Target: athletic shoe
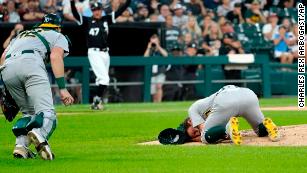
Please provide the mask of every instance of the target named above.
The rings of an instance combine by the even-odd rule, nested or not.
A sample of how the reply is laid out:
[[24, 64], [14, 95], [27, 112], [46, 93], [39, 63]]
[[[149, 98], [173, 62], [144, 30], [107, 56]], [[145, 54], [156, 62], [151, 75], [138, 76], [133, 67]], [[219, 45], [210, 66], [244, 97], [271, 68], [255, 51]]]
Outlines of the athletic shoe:
[[101, 98], [99, 96], [95, 96], [93, 99], [93, 104], [92, 102], [91, 109], [94, 110], [103, 110], [103, 107]]
[[263, 121], [263, 123], [266, 129], [267, 129], [268, 135], [271, 141], [275, 142], [280, 140], [280, 135], [277, 127], [274, 123], [270, 118], [265, 118]]
[[15, 158], [26, 159], [30, 158], [34, 158], [36, 157], [36, 153], [35, 153], [28, 148], [24, 146], [20, 145], [15, 145], [15, 147], [13, 153], [13, 157]]
[[54, 158], [54, 154], [52, 152], [47, 140], [43, 137], [37, 132], [36, 133], [35, 129], [34, 129], [29, 132], [28, 132], [27, 136], [29, 137], [30, 141], [35, 147], [37, 151], [41, 157], [42, 159], [47, 160], [53, 160]]
[[237, 117], [231, 117], [229, 121], [226, 126], [226, 132], [229, 136], [232, 141], [235, 145], [240, 145], [242, 143], [242, 139], [241, 135], [239, 131], [239, 121]]

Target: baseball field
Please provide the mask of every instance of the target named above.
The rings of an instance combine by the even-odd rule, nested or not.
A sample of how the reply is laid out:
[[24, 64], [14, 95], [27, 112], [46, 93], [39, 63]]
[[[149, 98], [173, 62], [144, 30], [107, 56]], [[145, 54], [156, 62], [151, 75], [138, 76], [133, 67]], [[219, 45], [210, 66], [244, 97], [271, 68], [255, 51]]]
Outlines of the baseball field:
[[[125, 173], [168, 172], [174, 173], [181, 172], [185, 173], [200, 172], [216, 172], [220, 173], [227, 172], [253, 172], [258, 173], [279, 172], [307, 172], [307, 146], [251, 146], [243, 145], [239, 146], [227, 145], [170, 146], [156, 145], [139, 145], [139, 143], [156, 140], [158, 133], [163, 129], [169, 127], [176, 127], [187, 115], [186, 111], [192, 102], [169, 102], [160, 104], [146, 103], [114, 104], [108, 104], [105, 111], [93, 111], [89, 109], [89, 105], [76, 105], [69, 107], [57, 106], [59, 124], [57, 128], [49, 142], [56, 157], [54, 161], [44, 161], [39, 158], [28, 160], [19, 160], [13, 159], [12, 154], [15, 140], [11, 130], [13, 123], [6, 122], [3, 116], [1, 116], [0, 141], [0, 172], [17, 173], [61, 173], [65, 172], [74, 173], [82, 172], [91, 173], [98, 173], [107, 172], [114, 173], [121, 172]], [[307, 111], [268, 109], [264, 109], [265, 116], [271, 117], [277, 125], [282, 126], [307, 124]], [[296, 98], [276, 98], [272, 99], [260, 99], [261, 108], [275, 107], [296, 106]], [[241, 118], [240, 129], [250, 129], [249, 125]], [[302, 140], [300, 135], [298, 140]]]

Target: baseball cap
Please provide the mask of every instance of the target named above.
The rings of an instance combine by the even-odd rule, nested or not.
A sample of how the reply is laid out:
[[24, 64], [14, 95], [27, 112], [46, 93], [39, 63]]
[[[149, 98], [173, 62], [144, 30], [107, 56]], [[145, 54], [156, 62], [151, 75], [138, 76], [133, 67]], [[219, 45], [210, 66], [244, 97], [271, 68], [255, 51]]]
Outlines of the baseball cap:
[[137, 9], [146, 8], [148, 7], [146, 5], [142, 3], [138, 3], [137, 5]]
[[174, 10], [181, 9], [183, 9], [183, 6], [181, 4], [177, 3], [174, 8]]
[[235, 2], [234, 7], [241, 7], [241, 3], [236, 3]]
[[90, 6], [91, 10], [98, 10], [102, 9], [102, 4], [98, 2], [93, 2], [95, 3], [91, 3]]
[[253, 4], [259, 4], [261, 3], [257, 0], [253, 0], [252, 3]]

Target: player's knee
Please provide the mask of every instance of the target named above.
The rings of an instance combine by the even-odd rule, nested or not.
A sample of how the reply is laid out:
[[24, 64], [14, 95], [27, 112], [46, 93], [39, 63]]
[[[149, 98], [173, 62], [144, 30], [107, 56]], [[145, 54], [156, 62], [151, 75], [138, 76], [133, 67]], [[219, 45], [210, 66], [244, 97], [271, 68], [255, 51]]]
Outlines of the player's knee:
[[201, 138], [202, 143], [206, 143], [211, 144], [217, 143], [219, 140], [224, 139], [226, 134], [225, 133], [225, 127], [221, 126], [217, 126], [213, 127], [202, 133]]
[[12, 130], [15, 136], [17, 137], [21, 135], [25, 135], [34, 128], [38, 128], [42, 126], [43, 122], [43, 114], [41, 113], [34, 116], [25, 116], [21, 118], [18, 120], [17, 121], [13, 127]]

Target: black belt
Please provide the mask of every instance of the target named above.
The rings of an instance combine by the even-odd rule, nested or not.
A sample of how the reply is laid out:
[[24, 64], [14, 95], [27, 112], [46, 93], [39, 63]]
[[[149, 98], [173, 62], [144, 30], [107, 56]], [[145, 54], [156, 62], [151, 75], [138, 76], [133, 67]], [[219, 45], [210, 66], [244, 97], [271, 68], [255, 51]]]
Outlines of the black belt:
[[107, 48], [101, 48], [93, 47], [88, 48], [91, 49], [95, 51], [101, 51], [106, 52], [110, 49], [106, 47]]
[[[21, 54], [30, 53], [34, 53], [34, 50], [25, 50], [21, 51]], [[11, 57], [12, 55], [10, 53], [8, 56], [7, 54], [5, 58], [7, 59]]]

